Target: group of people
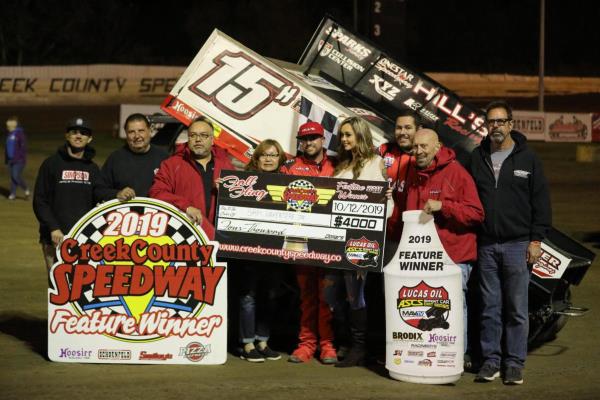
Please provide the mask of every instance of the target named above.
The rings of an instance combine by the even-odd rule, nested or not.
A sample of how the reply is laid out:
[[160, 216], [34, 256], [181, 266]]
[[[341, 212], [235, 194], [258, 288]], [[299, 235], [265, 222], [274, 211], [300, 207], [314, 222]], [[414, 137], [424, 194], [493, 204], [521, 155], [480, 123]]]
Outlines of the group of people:
[[[466, 334], [466, 291], [470, 273], [475, 267], [479, 274], [482, 365], [475, 380], [484, 382], [493, 381], [502, 371], [505, 384], [520, 384], [527, 351], [528, 317], [528, 288], [530, 267], [541, 255], [540, 243], [552, 224], [548, 189], [540, 161], [527, 146], [525, 136], [513, 130], [512, 109], [502, 101], [490, 104], [486, 111], [489, 134], [473, 152], [467, 169], [456, 160], [454, 150], [443, 145], [434, 130], [423, 127], [418, 113], [407, 110], [400, 113], [396, 120], [394, 139], [376, 149], [368, 124], [362, 118], [350, 117], [342, 121], [337, 132], [339, 147], [335, 158], [328, 156], [324, 148], [324, 128], [312, 120], [300, 126], [297, 135], [299, 155], [289, 159], [276, 139], [263, 140], [255, 150], [245, 170], [301, 176], [314, 176], [389, 182], [386, 246], [397, 247], [402, 231], [402, 211], [420, 210], [433, 215], [439, 236], [449, 256], [462, 270]], [[34, 211], [40, 223], [40, 238], [48, 269], [52, 265], [56, 247], [74, 223], [98, 202], [116, 198], [123, 201], [139, 196], [148, 196], [171, 203], [202, 227], [210, 238], [214, 237], [215, 208], [221, 170], [235, 169], [226, 151], [214, 145], [214, 128], [210, 120], [201, 116], [188, 125], [187, 142], [178, 144], [172, 156], [150, 143], [150, 124], [144, 115], [134, 113], [125, 121], [126, 145], [111, 154], [101, 169], [93, 162], [92, 129], [87, 120], [79, 117], [69, 121], [64, 145], [41, 165], [34, 191]], [[365, 363], [368, 323], [365, 291], [366, 273], [354, 271], [340, 271], [297, 264], [295, 271], [300, 295], [300, 326], [297, 346], [287, 361], [304, 364], [317, 355], [322, 363], [345, 368]], [[244, 277], [236, 294], [239, 306], [241, 358], [253, 362], [281, 359], [281, 355], [269, 347], [270, 328], [277, 287], [281, 278], [282, 265], [251, 262], [235, 264]], [[335, 348], [334, 314], [349, 324], [349, 348]], [[306, 250], [306, 239], [287, 237], [286, 249]]]

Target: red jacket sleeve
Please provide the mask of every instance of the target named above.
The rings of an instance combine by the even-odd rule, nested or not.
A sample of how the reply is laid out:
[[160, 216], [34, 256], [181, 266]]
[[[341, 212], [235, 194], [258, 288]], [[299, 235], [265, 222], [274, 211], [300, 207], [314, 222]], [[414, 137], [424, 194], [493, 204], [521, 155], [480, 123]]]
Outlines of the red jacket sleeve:
[[152, 186], [149, 190], [149, 196], [166, 202], [172, 204], [184, 212], [186, 211], [188, 207], [192, 205], [190, 201], [184, 196], [175, 194], [175, 183], [176, 175], [180, 166], [176, 164], [170, 163], [170, 159], [169, 159], [162, 162], [158, 172], [155, 174]]
[[441, 213], [445, 218], [453, 220], [459, 225], [466, 227], [471, 227], [476, 226], [482, 223], [484, 219], [484, 212], [473, 178], [461, 166], [456, 164], [454, 170], [453, 185], [456, 185], [459, 194], [455, 200], [443, 200], [442, 205]]

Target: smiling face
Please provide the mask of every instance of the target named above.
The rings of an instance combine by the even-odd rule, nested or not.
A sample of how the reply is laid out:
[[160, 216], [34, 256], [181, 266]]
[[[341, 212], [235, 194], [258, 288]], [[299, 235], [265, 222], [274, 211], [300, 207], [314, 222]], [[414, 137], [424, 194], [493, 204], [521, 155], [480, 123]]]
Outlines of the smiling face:
[[189, 126], [188, 131], [188, 146], [192, 153], [195, 159], [204, 159], [210, 156], [212, 148], [214, 136], [212, 127], [207, 123], [203, 121], [198, 121]]
[[412, 149], [414, 137], [418, 127], [416, 125], [414, 118], [410, 116], [402, 116], [397, 118], [396, 123], [394, 134], [395, 134], [396, 141], [400, 149], [405, 152], [410, 152]]
[[150, 128], [145, 121], [139, 120], [132, 120], [127, 124], [126, 131], [126, 138], [127, 144], [130, 150], [135, 153], [146, 153], [150, 148], [150, 143], [151, 137]]
[[67, 141], [70, 146], [73, 150], [82, 150], [88, 144], [92, 141], [92, 137], [90, 132], [86, 130], [77, 128], [71, 128], [65, 135]]
[[342, 146], [343, 150], [347, 151], [352, 152], [356, 149], [357, 145], [357, 139], [356, 134], [351, 124], [343, 124], [340, 129], [339, 139]]
[[273, 146], [267, 146], [264, 150], [258, 157], [258, 161], [257, 165], [260, 171], [265, 172], [272, 172], [278, 169], [279, 167], [278, 163], [279, 159], [279, 154], [277, 148]]
[[420, 169], [424, 169], [431, 165], [432, 162], [441, 147], [441, 144], [435, 131], [428, 129], [421, 129], [415, 133], [413, 148], [413, 153], [415, 156], [417, 167]]
[[306, 158], [314, 160], [319, 158], [322, 154], [324, 140], [323, 136], [317, 135], [312, 136], [305, 136], [301, 138], [298, 138], [300, 150], [301, 150]]

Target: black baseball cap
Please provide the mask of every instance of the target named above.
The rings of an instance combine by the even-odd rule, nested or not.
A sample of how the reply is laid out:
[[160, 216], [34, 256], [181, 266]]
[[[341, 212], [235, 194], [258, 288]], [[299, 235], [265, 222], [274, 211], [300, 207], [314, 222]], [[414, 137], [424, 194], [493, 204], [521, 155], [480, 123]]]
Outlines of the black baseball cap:
[[71, 119], [70, 119], [67, 124], [66, 129], [67, 132], [74, 129], [78, 129], [83, 132], [85, 132], [91, 134], [92, 132], [92, 128], [89, 120], [86, 119], [82, 117], [75, 117]]

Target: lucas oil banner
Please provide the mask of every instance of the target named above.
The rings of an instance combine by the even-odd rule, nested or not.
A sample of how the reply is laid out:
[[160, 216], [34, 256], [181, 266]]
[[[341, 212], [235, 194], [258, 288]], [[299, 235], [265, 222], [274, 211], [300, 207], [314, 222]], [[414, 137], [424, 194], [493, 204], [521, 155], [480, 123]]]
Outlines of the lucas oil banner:
[[129, 202], [109, 201], [88, 212], [71, 230], [57, 250], [57, 261], [50, 270], [50, 279], [48, 311], [48, 356], [52, 361], [65, 362], [166, 364], [223, 364], [226, 359], [227, 317], [227, 278], [226, 265], [215, 261], [218, 243], [209, 242], [204, 232], [173, 207], [161, 201], [147, 198], [138, 198]]
[[222, 182], [219, 192], [216, 228], [216, 237], [220, 244], [220, 255], [229, 257], [265, 261], [379, 272], [382, 267], [387, 202], [384, 194], [388, 184], [384, 182], [297, 176], [267, 173], [224, 171], [221, 176]]

